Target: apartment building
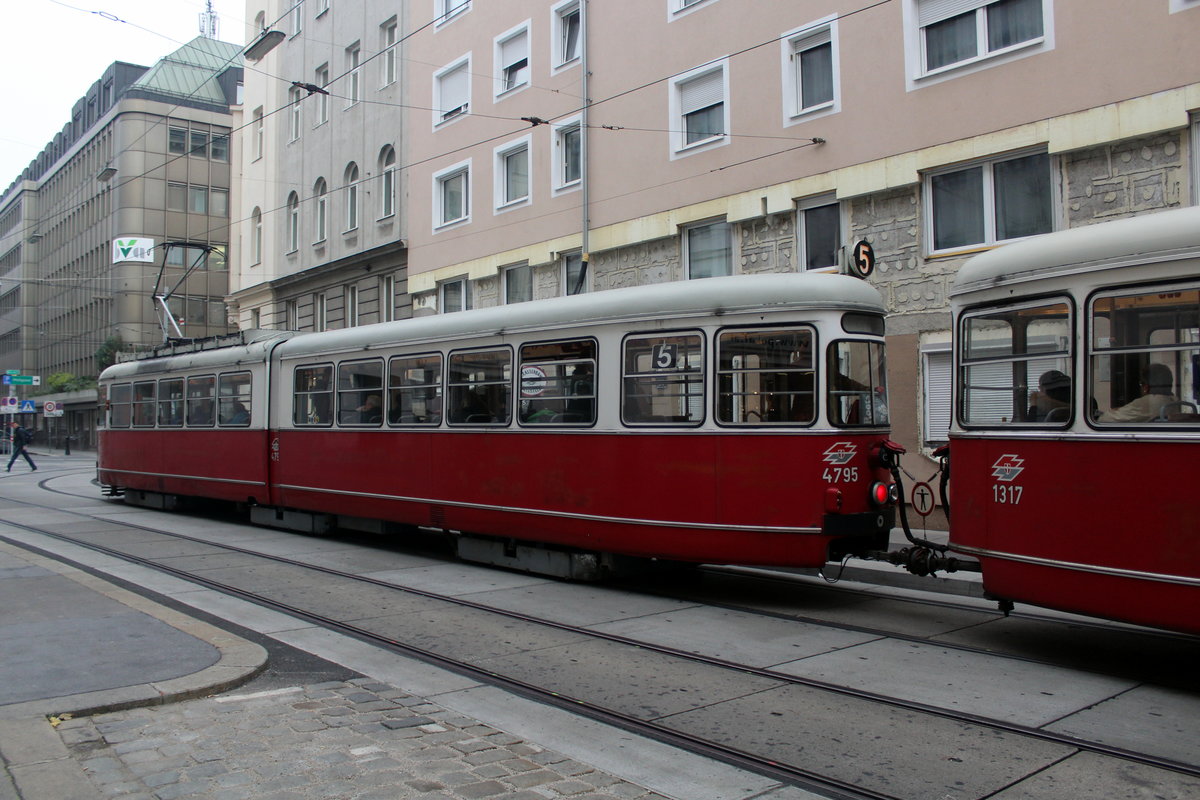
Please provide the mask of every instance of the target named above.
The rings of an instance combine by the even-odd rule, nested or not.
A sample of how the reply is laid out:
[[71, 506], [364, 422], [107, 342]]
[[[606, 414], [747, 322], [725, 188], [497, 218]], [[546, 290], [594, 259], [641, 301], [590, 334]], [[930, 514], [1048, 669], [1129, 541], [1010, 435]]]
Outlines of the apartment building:
[[[887, 299], [892, 420], [897, 440], [922, 453], [945, 440], [949, 420], [950, 336], [946, 294], [956, 270], [970, 254], [1027, 236], [1196, 202], [1200, 176], [1200, 63], [1189, 56], [1200, 42], [1200, 0], [891, 0], [887, 2], [754, 0], [519, 0], [411, 0], [401, 6], [399, 38], [380, 36], [387, 9], [343, 10], [338, 0], [303, 0], [304, 26], [320, 25], [320, 15], [357, 14], [360, 29], [340, 37], [293, 25], [291, 46], [319, 51], [272, 77], [316, 82], [332, 94], [297, 98], [305, 110], [324, 102], [363, 132], [373, 116], [393, 115], [397, 123], [348, 147], [303, 118], [300, 153], [279, 160], [281, 175], [302, 164], [287, 186], [272, 186], [259, 208], [289, 209], [291, 191], [310, 227], [345, 216], [352, 161], [363, 180], [388, 143], [397, 154], [395, 246], [403, 242], [406, 290], [413, 314], [441, 313], [577, 292], [739, 273], [837, 269], [847, 247], [865, 238], [878, 256], [873, 282]], [[349, 102], [354, 46], [378, 74], [379, 56], [397, 40], [402, 113], [385, 104]], [[295, 263], [313, 271], [355, 256], [341, 249], [351, 238], [330, 228], [320, 254], [311, 233], [297, 241]], [[264, 97], [262, 114], [284, 128], [267, 137], [276, 146], [287, 137], [289, 104]], [[267, 236], [276, 248], [293, 244], [286, 213]], [[335, 325], [338, 290], [325, 288], [325, 325]], [[289, 322], [318, 326], [300, 309]]]
[[404, 32], [403, 4], [366, 0], [351, 3], [328, 0], [248, 2], [247, 15], [257, 30], [283, 32], [282, 41], [248, 69], [241, 130], [240, 256], [230, 300], [241, 327], [323, 330], [408, 317], [411, 311], [406, 286], [405, 189], [401, 155], [409, 111], [403, 105], [402, 63], [398, 44]]
[[[98, 375], [97, 354], [105, 345], [144, 349], [163, 342], [165, 321], [172, 336], [197, 338], [230, 331], [226, 310], [231, 176], [231, 114], [241, 80], [241, 47], [200, 37], [149, 67], [117, 62], [110, 66], [71, 110], [71, 119], [0, 197], [0, 367], [46, 378], [58, 372], [85, 378]], [[90, 413], [71, 423], [91, 430]], [[166, 311], [152, 296], [168, 294]]]

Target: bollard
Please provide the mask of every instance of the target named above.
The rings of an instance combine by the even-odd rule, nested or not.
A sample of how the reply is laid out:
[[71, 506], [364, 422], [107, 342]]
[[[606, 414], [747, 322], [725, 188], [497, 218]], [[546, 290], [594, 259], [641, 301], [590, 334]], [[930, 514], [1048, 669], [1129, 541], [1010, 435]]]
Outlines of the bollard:
[[65, 436], [65, 444], [64, 455], [68, 456], [71, 455], [70, 444], [72, 436]]

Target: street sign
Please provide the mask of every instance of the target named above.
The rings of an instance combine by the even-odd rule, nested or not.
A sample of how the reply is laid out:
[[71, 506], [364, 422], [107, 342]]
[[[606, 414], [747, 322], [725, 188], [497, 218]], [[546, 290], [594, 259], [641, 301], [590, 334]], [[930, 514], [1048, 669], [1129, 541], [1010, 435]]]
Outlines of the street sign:
[[5, 375], [2, 380], [4, 385], [40, 385], [40, 376], [18, 375]]
[[0, 413], [9, 414], [14, 414], [18, 413], [19, 398], [13, 396], [9, 396], [5, 397], [0, 397]]
[[6, 370], [5, 374], [10, 375], [20, 375], [22, 370], [16, 369], [10, 369]]
[[59, 417], [63, 416], [64, 410], [54, 401], [48, 400], [43, 402], [43, 414], [47, 417]]
[[913, 485], [911, 492], [911, 503], [914, 509], [922, 516], [929, 516], [934, 509], [934, 494], [930, 485], [925, 482], [918, 482]]
[[34, 413], [36, 410], [34, 400], [21, 400], [19, 407], [19, 413]]

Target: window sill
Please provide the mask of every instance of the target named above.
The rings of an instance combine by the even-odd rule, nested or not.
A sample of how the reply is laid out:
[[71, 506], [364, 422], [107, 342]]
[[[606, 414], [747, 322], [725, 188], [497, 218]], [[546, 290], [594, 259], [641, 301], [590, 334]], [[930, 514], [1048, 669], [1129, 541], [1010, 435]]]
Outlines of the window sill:
[[950, 76], [960, 71], [969, 71], [973, 68], [987, 66], [992, 62], [1001, 62], [1008, 56], [1033, 49], [1042, 49], [1046, 44], [1046, 37], [1042, 36], [1001, 49], [922, 72], [913, 79], [918, 83], [928, 80], [931, 81]]

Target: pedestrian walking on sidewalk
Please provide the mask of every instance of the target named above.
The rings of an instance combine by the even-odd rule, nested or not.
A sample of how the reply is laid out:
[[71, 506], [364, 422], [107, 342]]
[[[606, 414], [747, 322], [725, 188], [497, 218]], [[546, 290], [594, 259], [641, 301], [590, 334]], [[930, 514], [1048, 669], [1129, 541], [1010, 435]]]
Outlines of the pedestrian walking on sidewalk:
[[10, 472], [13, 464], [16, 460], [18, 456], [23, 456], [29, 464], [33, 472], [37, 470], [36, 465], [30, 457], [25, 448], [30, 443], [32, 436], [29, 431], [20, 426], [17, 421], [10, 422], [12, 445], [12, 455], [8, 463], [6, 471]]

